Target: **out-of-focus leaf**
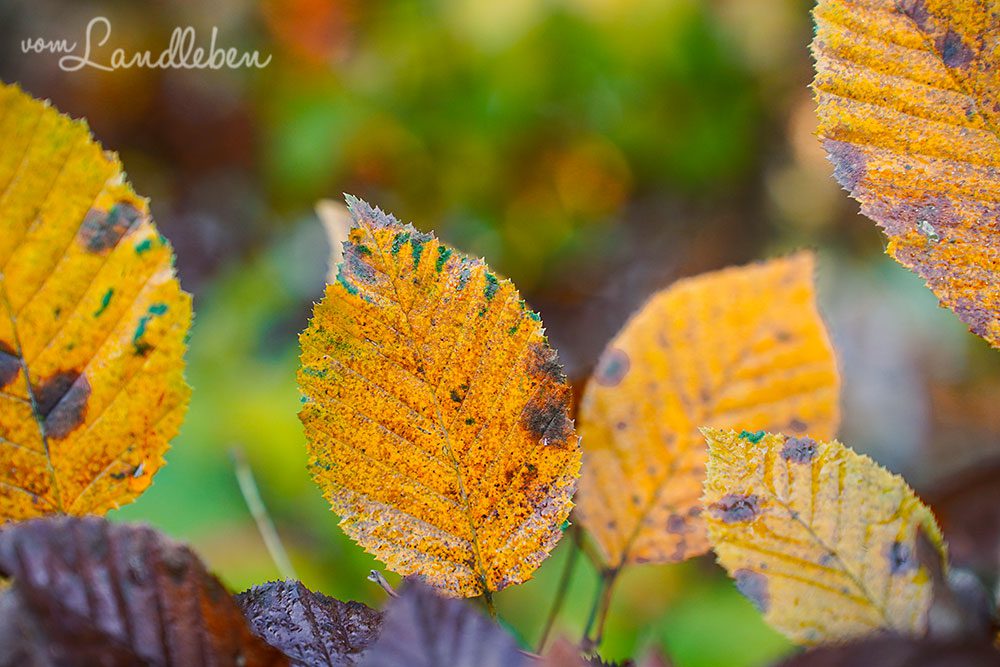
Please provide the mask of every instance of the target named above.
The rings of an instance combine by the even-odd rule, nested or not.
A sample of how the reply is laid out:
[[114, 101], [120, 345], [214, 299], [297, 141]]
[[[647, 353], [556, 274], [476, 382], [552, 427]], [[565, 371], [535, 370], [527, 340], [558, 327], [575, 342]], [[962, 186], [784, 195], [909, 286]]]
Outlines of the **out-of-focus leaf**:
[[387, 607], [380, 636], [368, 651], [361, 665], [367, 667], [529, 667], [534, 662], [519, 650], [514, 640], [509, 634], [464, 601], [440, 597], [432, 589], [413, 580], [407, 584], [398, 598], [392, 599]]
[[538, 315], [528, 309], [511, 283], [492, 274], [483, 262], [458, 255], [449, 246], [357, 200], [349, 199], [355, 221], [337, 282], [329, 286], [301, 340], [303, 354], [298, 379], [306, 401], [300, 414], [308, 437], [312, 473], [350, 536], [399, 574], [417, 574], [450, 594], [470, 596], [501, 589], [529, 578], [561, 536], [560, 527], [568, 515], [580, 463], [578, 438], [567, 412], [571, 393], [553, 349], [546, 342]]
[[1000, 653], [988, 642], [943, 642], [930, 639], [920, 639], [902, 636], [885, 636], [848, 643], [815, 648], [781, 662], [779, 667], [856, 667], [864, 665], [883, 667], [995, 667], [1000, 664]]
[[237, 603], [242, 609], [253, 632], [289, 657], [293, 665], [304, 666], [350, 667], [361, 660], [365, 651], [378, 635], [382, 617], [380, 613], [358, 602], [342, 602], [319, 593], [314, 593], [297, 581], [283, 581], [256, 586], [237, 596]]
[[183, 379], [184, 340], [191, 321], [191, 301], [174, 276], [172, 250], [151, 221], [146, 201], [134, 194], [115, 155], [102, 151], [83, 122], [74, 121], [11, 86], [0, 85], [0, 292], [0, 522], [57, 513], [76, 514], [103, 513], [135, 498], [148, 487], [184, 414], [190, 392]]
[[[219, 665], [273, 666], [289, 664], [282, 654], [252, 634], [233, 598], [187, 547], [177, 544], [146, 527], [109, 523], [101, 518], [43, 518], [11, 525], [0, 531], [0, 575], [14, 579], [0, 606], [0, 638], [11, 628], [18, 641], [0, 648], [0, 664], [79, 665]], [[11, 658], [19, 655], [37, 662], [19, 663]]]
[[783, 430], [825, 438], [834, 436], [839, 419], [838, 400], [839, 379], [833, 350], [816, 308], [812, 276], [815, 264], [811, 254], [803, 253], [788, 258], [707, 274], [680, 282], [654, 296], [607, 346], [587, 387], [580, 410], [580, 431], [587, 448], [577, 503], [582, 522], [600, 546], [612, 568], [629, 563], [679, 561], [704, 552], [708, 547], [700, 501], [706, 453], [704, 441], [696, 429], [704, 426]]
[[812, 46], [817, 72], [814, 84], [820, 121], [819, 134], [834, 165], [834, 176], [861, 204], [861, 211], [881, 226], [889, 238], [887, 253], [922, 277], [944, 305], [954, 311], [975, 333], [1000, 348], [1000, 65], [1000, 51], [996, 46], [1000, 23], [994, 4], [970, 0], [822, 0], [814, 10], [817, 32]]
[[315, 207], [317, 215], [324, 228], [330, 247], [330, 257], [329, 261], [327, 283], [336, 283], [338, 272], [338, 266], [343, 258], [343, 245], [348, 239], [352, 220], [349, 212], [343, 204], [330, 200], [320, 200]]
[[[710, 540], [720, 562], [735, 580], [737, 586], [758, 608], [770, 624], [796, 642], [807, 644], [851, 638], [883, 630], [918, 634], [925, 631], [933, 586], [927, 560], [937, 559], [944, 572], [944, 544], [932, 514], [902, 479], [836, 441], [820, 442], [808, 437], [703, 429], [710, 448], [704, 499]], [[931, 553], [926, 554], [918, 534], [924, 536]]]

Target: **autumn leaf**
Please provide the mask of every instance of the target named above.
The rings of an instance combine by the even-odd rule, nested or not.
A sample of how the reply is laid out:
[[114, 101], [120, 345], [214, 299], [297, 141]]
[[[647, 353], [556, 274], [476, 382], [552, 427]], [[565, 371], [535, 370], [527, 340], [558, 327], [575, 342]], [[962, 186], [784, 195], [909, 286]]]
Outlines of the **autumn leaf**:
[[410, 582], [404, 588], [398, 598], [391, 600], [386, 609], [383, 626], [379, 639], [371, 646], [362, 663], [362, 667], [529, 667], [535, 662], [519, 650], [513, 638], [505, 631], [473, 608], [465, 601], [441, 598], [432, 589], [417, 582]]
[[81, 518], [61, 517], [30, 520], [0, 529], [0, 576], [13, 577], [13, 585], [0, 596], [0, 639], [17, 638], [0, 644], [0, 664], [79, 665], [218, 665], [275, 666], [289, 664], [283, 655], [252, 634], [231, 596], [188, 548], [173, 542], [147, 527], [115, 524], [93, 517]]
[[381, 613], [357, 602], [342, 602], [319, 593], [314, 593], [297, 581], [283, 581], [256, 586], [237, 596], [237, 603], [243, 611], [253, 632], [290, 658], [292, 665], [306, 667], [350, 667], [360, 663], [367, 648], [378, 636], [382, 618]]
[[708, 274], [681, 281], [651, 298], [606, 348], [585, 391], [580, 412], [580, 430], [586, 451], [577, 504], [581, 521], [599, 545], [612, 569], [630, 563], [679, 561], [706, 552], [708, 545], [700, 505], [706, 450], [699, 426], [781, 430], [825, 438], [834, 436], [839, 419], [838, 400], [839, 380], [833, 351], [816, 308], [812, 276], [815, 264], [811, 254], [801, 253], [787, 258]]
[[174, 277], [172, 250], [151, 221], [146, 201], [132, 193], [117, 158], [97, 145], [83, 122], [74, 121], [11, 86], [0, 84], [0, 255], [0, 522], [56, 513], [78, 514], [101, 513], [130, 501], [147, 488], [183, 418], [190, 392], [183, 379], [184, 340], [191, 321], [191, 302]]
[[[826, 442], [806, 437], [704, 429], [709, 455], [704, 501], [710, 539], [719, 561], [735, 580], [738, 588], [755, 604], [772, 626], [803, 645], [844, 639], [881, 631], [920, 634], [925, 630], [932, 597], [932, 569], [944, 572], [944, 545], [934, 517], [902, 479], [836, 441]], [[929, 544], [930, 554], [921, 554], [922, 544]]]
[[418, 574], [450, 594], [471, 596], [498, 590], [529, 578], [561, 536], [560, 526], [567, 518], [580, 462], [578, 439], [566, 410], [571, 394], [553, 349], [547, 344], [538, 315], [527, 308], [511, 282], [492, 273], [482, 261], [461, 256], [448, 246], [358, 200], [348, 198], [354, 222], [336, 283], [330, 284], [301, 340], [303, 361], [298, 380], [305, 400], [300, 416], [308, 436], [312, 475], [340, 517], [344, 531], [400, 575]]
[[994, 4], [964, 0], [821, 0], [814, 11], [817, 30], [812, 48], [816, 63], [815, 91], [820, 122], [819, 134], [831, 159], [836, 179], [861, 205], [862, 212], [880, 225], [889, 238], [887, 253], [922, 277], [941, 301], [994, 347], [1000, 347], [1000, 122], [1000, 52], [996, 45], [1000, 24]]

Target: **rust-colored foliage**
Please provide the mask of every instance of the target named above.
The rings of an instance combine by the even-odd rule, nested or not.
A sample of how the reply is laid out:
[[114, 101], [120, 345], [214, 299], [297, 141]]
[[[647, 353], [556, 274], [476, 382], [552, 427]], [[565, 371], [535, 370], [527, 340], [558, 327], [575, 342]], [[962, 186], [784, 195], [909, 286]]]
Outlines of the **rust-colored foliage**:
[[369, 645], [377, 638], [383, 614], [357, 602], [342, 602], [319, 593], [312, 592], [298, 581], [282, 581], [256, 586], [236, 597], [253, 632], [290, 658], [292, 665], [299, 667], [349, 667], [360, 664]]
[[817, 31], [812, 47], [816, 63], [815, 91], [820, 119], [819, 134], [833, 163], [835, 177], [861, 204], [861, 211], [878, 223], [889, 237], [887, 253], [922, 277], [942, 302], [995, 347], [1000, 347], [1000, 132], [1000, 50], [997, 45], [1000, 23], [995, 4], [974, 0], [821, 0], [814, 11]]
[[520, 651], [514, 639], [499, 626], [471, 607], [468, 602], [440, 597], [431, 589], [416, 582], [409, 582], [398, 598], [391, 601], [386, 609], [382, 631], [379, 638], [369, 650], [362, 664], [366, 667], [529, 667], [535, 662]]
[[567, 410], [571, 393], [554, 352], [547, 344], [539, 318], [524, 303], [511, 283], [492, 274], [483, 262], [462, 256], [436, 239], [354, 199], [348, 199], [354, 220], [336, 284], [330, 284], [301, 340], [303, 359], [298, 381], [306, 399], [300, 415], [308, 437], [312, 474], [341, 519], [341, 526], [357, 542], [399, 574], [416, 574], [453, 595], [476, 596], [528, 579], [560, 537], [560, 527], [568, 515], [580, 463], [579, 443]]
[[283, 655], [252, 634], [232, 597], [189, 549], [163, 537], [148, 527], [113, 524], [95, 517], [81, 518], [62, 517], [38, 519], [11, 525], [0, 531], [0, 576], [13, 578], [12, 586], [0, 595], [0, 665], [103, 665], [109, 667], [147, 665], [188, 667], [194, 665], [263, 667], [289, 664]]
[[682, 281], [654, 296], [607, 346], [586, 389], [580, 412], [580, 430], [586, 452], [577, 504], [581, 520], [602, 549], [611, 568], [630, 563], [679, 561], [705, 552], [708, 547], [700, 505], [706, 450], [699, 426], [781, 430], [823, 438], [834, 436], [839, 419], [838, 398], [839, 380], [833, 351], [815, 304], [812, 254], [803, 253], [786, 258], [717, 272]]
[[704, 429], [709, 455], [704, 500], [711, 543], [721, 563], [770, 624], [800, 644], [846, 639], [881, 631], [921, 634], [926, 629], [935, 573], [944, 571], [944, 545], [933, 516], [901, 478], [835, 441], [824, 442], [808, 437]]
[[78, 514], [101, 513], [128, 502], [146, 489], [182, 419], [190, 392], [183, 379], [184, 340], [191, 320], [191, 303], [174, 276], [172, 250], [151, 221], [146, 201], [136, 196], [125, 181], [118, 158], [104, 151], [91, 137], [85, 124], [70, 119], [12, 86], [0, 85], [0, 274], [0, 522], [56, 513]]

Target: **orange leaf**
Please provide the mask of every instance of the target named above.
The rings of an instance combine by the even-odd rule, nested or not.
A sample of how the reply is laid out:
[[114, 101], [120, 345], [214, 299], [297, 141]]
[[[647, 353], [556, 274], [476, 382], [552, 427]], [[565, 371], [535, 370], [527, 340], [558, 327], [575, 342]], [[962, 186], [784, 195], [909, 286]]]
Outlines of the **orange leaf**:
[[481, 261], [460, 256], [445, 244], [349, 197], [354, 219], [337, 282], [329, 286], [301, 340], [303, 353], [299, 384], [307, 400], [300, 414], [306, 429], [313, 476], [341, 518], [341, 525], [351, 537], [399, 574], [418, 574], [453, 595], [473, 596], [528, 579], [558, 540], [570, 507], [580, 462], [578, 439], [567, 413], [570, 391], [554, 352], [546, 342], [538, 315], [528, 309], [509, 280], [497, 278]]
[[11, 86], [0, 86], [0, 289], [0, 522], [54, 513], [82, 514], [101, 513], [132, 500], [148, 486], [185, 413], [189, 392], [183, 378], [184, 339], [191, 323], [191, 302], [174, 277], [172, 250], [150, 219], [147, 202], [135, 194], [124, 178], [120, 162], [92, 139], [84, 123], [74, 121]]
[[838, 377], [833, 351], [815, 305], [812, 278], [814, 262], [811, 254], [803, 253], [787, 258], [708, 274], [682, 281], [654, 296], [607, 346], [586, 389], [580, 412], [580, 430], [586, 454], [577, 502], [581, 521], [598, 543], [612, 568], [630, 563], [679, 561], [706, 552], [708, 545], [699, 502], [707, 450], [697, 428], [706, 425], [781, 430], [831, 437], [838, 426]]
[[830, 156], [838, 182], [860, 202], [862, 212], [880, 225], [889, 238], [887, 253], [922, 277], [940, 300], [992, 346], [1000, 348], [1000, 93], [1000, 20], [993, 4], [968, 0], [821, 0], [814, 11], [817, 33], [812, 45], [816, 65], [815, 91], [820, 122], [819, 134]]

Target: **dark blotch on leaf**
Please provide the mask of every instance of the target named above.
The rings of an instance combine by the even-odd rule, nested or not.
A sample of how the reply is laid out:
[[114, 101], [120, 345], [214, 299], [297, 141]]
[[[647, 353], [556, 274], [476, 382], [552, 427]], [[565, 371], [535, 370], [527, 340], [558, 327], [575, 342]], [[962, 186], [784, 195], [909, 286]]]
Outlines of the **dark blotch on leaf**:
[[897, 541], [893, 541], [887, 548], [887, 558], [889, 562], [890, 573], [894, 575], [904, 574], [916, 569], [917, 563], [912, 550], [909, 545]]
[[710, 507], [711, 511], [715, 517], [727, 523], [750, 522], [757, 518], [760, 513], [760, 500], [756, 495], [728, 494]]
[[64, 438], [82, 423], [91, 389], [87, 378], [76, 371], [62, 371], [33, 386], [33, 394], [39, 417], [43, 422], [46, 437], [58, 439]]
[[565, 397], [552, 394], [541, 394], [526, 405], [522, 418], [522, 424], [536, 438], [543, 439], [548, 445], [564, 446], [573, 432], [572, 423], [567, 414], [567, 406]]
[[16, 377], [21, 367], [20, 361], [15, 352], [11, 347], [0, 341], [0, 389], [11, 383]]
[[609, 387], [618, 385], [624, 378], [630, 367], [630, 359], [626, 352], [617, 348], [608, 348], [603, 354], [600, 359], [594, 375], [594, 380], [600, 385]]
[[748, 598], [760, 613], [766, 613], [769, 607], [770, 600], [768, 586], [768, 581], [765, 575], [755, 571], [747, 569], [741, 569], [736, 571], [733, 575], [737, 588], [744, 596]]
[[964, 42], [959, 34], [950, 29], [937, 40], [937, 48], [945, 65], [951, 68], [961, 68], [967, 66], [972, 60], [974, 55], [971, 49]]
[[824, 140], [824, 146], [834, 167], [834, 176], [838, 183], [848, 191], [853, 192], [858, 183], [865, 177], [867, 162], [863, 152], [856, 145], [830, 139]]
[[550, 379], [555, 382], [560, 383], [564, 382], [566, 378], [561, 365], [558, 360], [558, 356], [555, 350], [543, 342], [536, 342], [531, 347], [533, 373]]
[[119, 202], [111, 207], [107, 212], [97, 209], [91, 209], [85, 216], [79, 232], [80, 240], [89, 252], [102, 252], [115, 247], [120, 240], [135, 224], [141, 217], [141, 213], [131, 204], [124, 202]]
[[814, 459], [817, 452], [817, 445], [814, 439], [807, 437], [788, 437], [782, 449], [781, 456], [787, 461], [802, 464], [808, 463]]
[[666, 527], [667, 533], [678, 534], [686, 532], [686, 521], [681, 515], [673, 514], [669, 516]]

